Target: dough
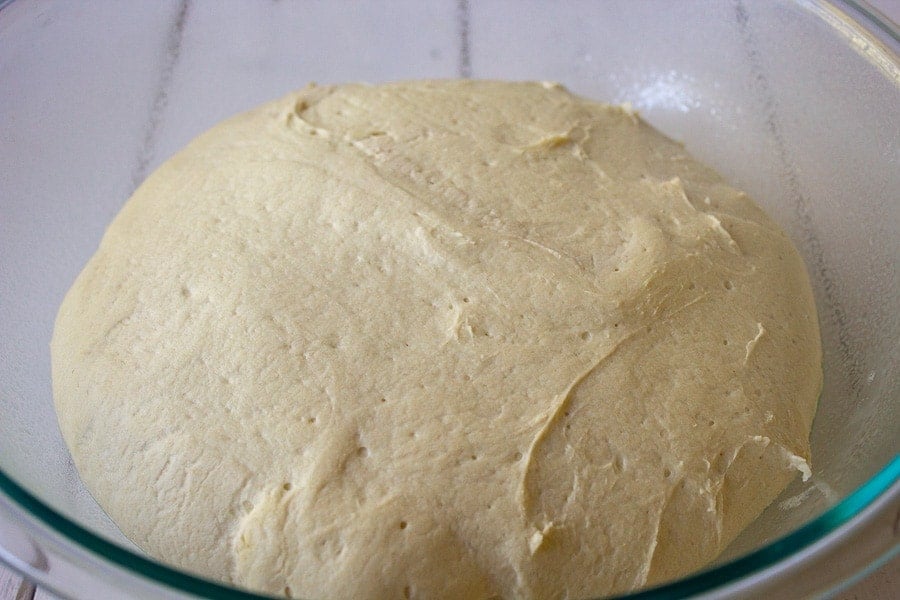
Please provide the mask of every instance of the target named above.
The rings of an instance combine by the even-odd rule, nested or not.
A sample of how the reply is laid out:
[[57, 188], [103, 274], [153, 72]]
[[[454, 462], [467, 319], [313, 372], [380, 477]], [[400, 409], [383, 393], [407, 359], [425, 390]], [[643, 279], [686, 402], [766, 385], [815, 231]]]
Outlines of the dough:
[[203, 575], [274, 594], [308, 598], [581, 598], [624, 591], [683, 575], [711, 561], [807, 465], [809, 433], [821, 384], [820, 347], [814, 303], [802, 261], [784, 233], [753, 202], [627, 109], [581, 99], [555, 84], [445, 81], [308, 88], [228, 120], [198, 138], [146, 180], [118, 215], [60, 308], [52, 345], [54, 395], [61, 429], [85, 484], [126, 535], [153, 556]]

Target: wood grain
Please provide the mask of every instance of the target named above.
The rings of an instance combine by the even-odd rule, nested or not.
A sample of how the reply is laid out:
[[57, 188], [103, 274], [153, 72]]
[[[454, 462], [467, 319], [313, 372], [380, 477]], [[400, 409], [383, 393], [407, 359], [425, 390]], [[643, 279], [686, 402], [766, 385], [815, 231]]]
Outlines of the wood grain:
[[48, 591], [38, 588], [35, 593], [33, 600], [62, 600], [60, 597]]
[[35, 587], [16, 573], [0, 565], [0, 600], [33, 600], [35, 596]]

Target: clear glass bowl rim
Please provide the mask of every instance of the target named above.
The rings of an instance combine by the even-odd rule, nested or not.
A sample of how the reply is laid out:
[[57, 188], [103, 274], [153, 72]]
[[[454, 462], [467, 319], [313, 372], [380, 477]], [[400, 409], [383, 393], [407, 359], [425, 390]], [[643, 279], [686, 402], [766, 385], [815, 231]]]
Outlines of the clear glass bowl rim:
[[[900, 451], [878, 473], [837, 504], [796, 530], [747, 555], [669, 583], [621, 596], [629, 600], [657, 600], [667, 598], [682, 598], [713, 591], [770, 568], [818, 542], [852, 521], [900, 482]], [[220, 598], [224, 600], [264, 600], [271, 597], [242, 590], [196, 576], [162, 564], [108, 541], [66, 517], [39, 499], [17, 483], [0, 468], [0, 501], [11, 504], [78, 547], [139, 576], [179, 591], [205, 598]], [[850, 0], [801, 0], [801, 4], [830, 4], [846, 17], [857, 33], [878, 44], [883, 53], [900, 70], [900, 61], [896, 49], [900, 44], [900, 32], [894, 24], [865, 2]], [[31, 523], [25, 523], [29, 530], [41, 539], [43, 533]], [[16, 0], [0, 0], [1, 11]], [[886, 548], [886, 556], [899, 548]], [[900, 79], [897, 83], [900, 92]]]
[[[629, 600], [655, 600], [687, 597], [715, 590], [771, 567], [817, 542], [847, 524], [892, 488], [900, 479], [900, 454], [877, 474], [842, 501], [800, 528], [760, 549], [735, 560], [660, 586], [639, 591], [620, 597]], [[0, 489], [8, 499], [22, 507], [44, 524], [71, 541], [106, 560], [164, 585], [204, 598], [216, 598], [224, 600], [264, 600], [272, 597], [245, 591], [185, 573], [130, 551], [102, 538], [65, 517], [47, 505], [0, 471]]]

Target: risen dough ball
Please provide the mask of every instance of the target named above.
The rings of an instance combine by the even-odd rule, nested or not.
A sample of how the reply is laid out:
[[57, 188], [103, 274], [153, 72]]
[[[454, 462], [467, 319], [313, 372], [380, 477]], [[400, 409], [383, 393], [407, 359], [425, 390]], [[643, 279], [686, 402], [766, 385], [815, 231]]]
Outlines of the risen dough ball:
[[61, 428], [85, 483], [123, 532], [153, 556], [201, 574], [258, 590], [307, 598], [578, 598], [618, 592], [682, 575], [707, 563], [807, 465], [808, 437], [821, 381], [818, 324], [803, 262], [785, 235], [753, 202], [628, 110], [580, 99], [551, 84], [455, 81], [308, 88], [218, 125], [160, 167], [125, 205], [60, 308], [52, 345], [54, 390]]

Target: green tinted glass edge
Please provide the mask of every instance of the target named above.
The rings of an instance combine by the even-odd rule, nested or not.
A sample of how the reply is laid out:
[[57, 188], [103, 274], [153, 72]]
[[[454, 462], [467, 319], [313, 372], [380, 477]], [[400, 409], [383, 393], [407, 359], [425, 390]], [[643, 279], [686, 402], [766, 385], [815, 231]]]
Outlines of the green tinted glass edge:
[[[763, 570], [820, 540], [851, 520], [900, 479], [900, 454], [897, 454], [883, 469], [849, 496], [806, 525], [759, 550], [726, 564], [659, 587], [637, 592], [623, 597], [632, 600], [654, 600], [684, 597], [713, 590]], [[211, 597], [229, 600], [258, 600], [265, 597], [219, 584], [175, 570], [138, 555], [98, 536], [60, 514], [19, 485], [0, 470], [0, 489], [15, 503], [63, 536], [104, 559], [175, 589], [204, 597]]]
[[884, 468], [849, 496], [813, 520], [791, 533], [758, 550], [725, 564], [672, 583], [624, 596], [630, 600], [639, 600], [679, 598], [713, 590], [760, 571], [775, 564], [796, 552], [820, 540], [851, 520], [890, 488], [896, 482], [900, 481], [900, 454], [897, 454]]
[[0, 490], [12, 501], [57, 533], [103, 559], [170, 587], [203, 597], [221, 598], [225, 600], [256, 600], [265, 599], [269, 597], [246, 592], [187, 574], [144, 557], [104, 539], [64, 516], [40, 500], [9, 477], [0, 468]]

